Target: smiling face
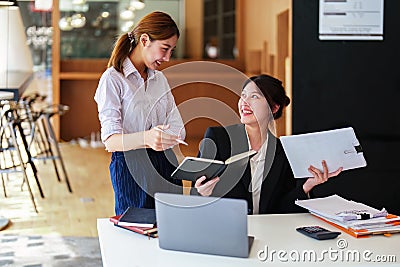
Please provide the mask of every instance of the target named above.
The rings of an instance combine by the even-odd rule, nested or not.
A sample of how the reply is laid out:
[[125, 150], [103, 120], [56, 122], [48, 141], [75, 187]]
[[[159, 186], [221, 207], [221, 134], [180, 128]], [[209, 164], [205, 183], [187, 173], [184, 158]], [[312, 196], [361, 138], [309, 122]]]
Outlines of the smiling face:
[[246, 85], [242, 91], [238, 104], [239, 111], [241, 123], [242, 123], [248, 126], [266, 127], [271, 119], [273, 119], [267, 100], [257, 87], [254, 82], [251, 82]]
[[145, 40], [144, 45], [142, 52], [143, 60], [147, 68], [154, 70], [158, 69], [163, 62], [168, 62], [176, 46], [176, 44], [178, 39], [179, 38], [175, 35], [165, 40], [156, 40], [152, 41], [148, 38]]

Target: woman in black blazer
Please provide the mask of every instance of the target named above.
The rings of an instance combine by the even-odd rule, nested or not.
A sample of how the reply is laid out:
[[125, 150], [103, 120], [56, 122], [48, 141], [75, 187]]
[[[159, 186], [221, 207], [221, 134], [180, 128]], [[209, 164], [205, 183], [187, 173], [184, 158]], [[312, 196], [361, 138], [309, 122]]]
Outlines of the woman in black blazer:
[[225, 127], [209, 127], [206, 132], [200, 148], [199, 157], [215, 159], [224, 161], [232, 156], [251, 149], [258, 152], [250, 159], [246, 169], [239, 170], [234, 167], [228, 167], [221, 176], [213, 179], [203, 184], [206, 177], [199, 177], [194, 186], [199, 194], [205, 196], [217, 196], [243, 199], [247, 200], [250, 214], [282, 213], [301, 212], [305, 211], [293, 203], [298, 199], [307, 199], [313, 186], [326, 182], [328, 178], [336, 176], [341, 172], [341, 168], [329, 174], [326, 162], [322, 162], [323, 167], [322, 171], [312, 166], [309, 167], [310, 179], [295, 179], [279, 139], [274, 136], [273, 131], [274, 120], [281, 117], [283, 108], [290, 104], [290, 99], [286, 96], [281, 81], [268, 75], [260, 75], [249, 78], [244, 84], [238, 105], [241, 123]]

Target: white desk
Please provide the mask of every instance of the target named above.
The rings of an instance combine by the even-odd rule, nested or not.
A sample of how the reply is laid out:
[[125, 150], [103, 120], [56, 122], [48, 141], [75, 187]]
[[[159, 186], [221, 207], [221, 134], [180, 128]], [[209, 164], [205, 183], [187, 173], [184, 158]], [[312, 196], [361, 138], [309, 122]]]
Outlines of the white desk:
[[[237, 266], [281, 266], [289, 264], [297, 266], [314, 266], [318, 265], [341, 266], [345, 265], [362, 266], [400, 266], [400, 234], [395, 234], [390, 237], [380, 236], [374, 236], [366, 238], [358, 239], [343, 233], [336, 239], [320, 241], [309, 238], [297, 232], [295, 228], [299, 226], [314, 225], [319, 225], [331, 230], [337, 229], [309, 214], [292, 214], [288, 215], [257, 215], [249, 216], [249, 235], [254, 235], [256, 238], [253, 244], [250, 255], [248, 259], [230, 257], [207, 255], [183, 252], [178, 252], [160, 249], [158, 245], [158, 239], [149, 239], [144, 236], [113, 226], [108, 219], [98, 219], [97, 223], [103, 266], [112, 267], [147, 266], [151, 267], [162, 266], [199, 266], [203, 267], [210, 266], [228, 267]], [[297, 255], [311, 255], [313, 250], [320, 260], [309, 260], [308, 256], [304, 259], [296, 262], [291, 258]], [[264, 250], [268, 247], [268, 254], [271, 255], [272, 249], [276, 251], [272, 258], [268, 257], [264, 262], [257, 257], [260, 250]], [[378, 256], [385, 256], [387, 262], [373, 262]], [[338, 239], [343, 244], [347, 242], [347, 247], [343, 249], [338, 248]], [[372, 260], [369, 262], [363, 259], [363, 253]], [[281, 259], [277, 258], [279, 250], [287, 255], [281, 253]], [[360, 261], [356, 261], [356, 255], [360, 255]], [[185, 233], [189, 239], [191, 233]], [[392, 255], [391, 259], [387, 258]]]

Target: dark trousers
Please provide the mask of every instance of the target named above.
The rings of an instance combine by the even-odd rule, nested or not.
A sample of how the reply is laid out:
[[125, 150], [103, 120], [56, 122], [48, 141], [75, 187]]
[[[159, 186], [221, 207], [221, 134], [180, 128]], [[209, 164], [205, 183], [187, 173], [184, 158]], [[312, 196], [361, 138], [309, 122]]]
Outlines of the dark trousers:
[[154, 193], [158, 192], [177, 193], [182, 193], [182, 180], [171, 179], [170, 175], [175, 169], [178, 164], [176, 157], [171, 149], [159, 152], [151, 149], [138, 149], [125, 152], [113, 152], [110, 165], [110, 175], [114, 191], [115, 203], [115, 211], [116, 215], [122, 214], [129, 206], [148, 208], [154, 208]]

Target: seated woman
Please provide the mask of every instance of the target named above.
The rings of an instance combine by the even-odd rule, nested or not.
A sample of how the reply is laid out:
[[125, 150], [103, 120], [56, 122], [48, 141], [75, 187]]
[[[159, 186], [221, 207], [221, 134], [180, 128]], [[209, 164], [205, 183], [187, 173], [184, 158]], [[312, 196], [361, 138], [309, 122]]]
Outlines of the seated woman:
[[250, 214], [261, 214], [303, 212], [305, 211], [294, 203], [296, 199], [307, 199], [310, 195], [311, 190], [317, 185], [324, 183], [331, 177], [337, 176], [341, 172], [342, 168], [330, 173], [324, 160], [322, 164], [324, 170], [319, 170], [313, 166], [309, 166], [310, 178], [304, 179], [295, 179], [291, 170], [289, 163], [279, 139], [274, 136], [273, 131], [274, 120], [281, 117], [283, 109], [291, 102], [286, 95], [281, 81], [268, 75], [260, 75], [249, 78], [244, 84], [238, 104], [241, 124], [232, 125], [224, 127], [209, 127], [206, 132], [200, 148], [199, 157], [215, 159], [224, 161], [231, 156], [251, 149], [258, 152], [251, 157], [245, 170], [240, 170], [228, 167], [222, 175], [204, 183], [206, 176], [200, 177], [194, 184], [198, 194], [205, 196], [217, 196], [243, 199], [247, 200]]

